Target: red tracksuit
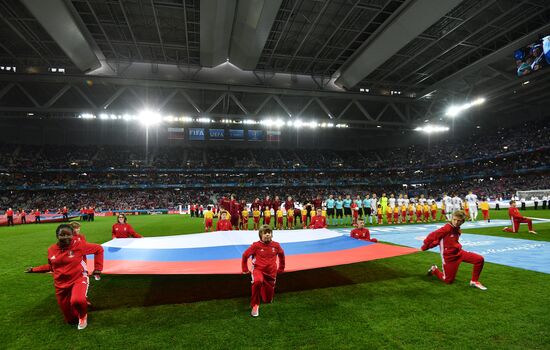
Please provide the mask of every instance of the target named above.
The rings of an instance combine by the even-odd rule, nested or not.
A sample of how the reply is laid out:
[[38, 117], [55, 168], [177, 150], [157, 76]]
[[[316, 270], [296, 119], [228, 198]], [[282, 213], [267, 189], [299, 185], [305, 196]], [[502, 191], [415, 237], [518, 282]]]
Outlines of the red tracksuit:
[[517, 233], [519, 229], [520, 224], [523, 223], [527, 223], [529, 231], [533, 231], [532, 220], [524, 217], [520, 214], [519, 210], [515, 207], [510, 207], [509, 210], [509, 214], [512, 224], [512, 228], [505, 228], [504, 231], [509, 232]]
[[239, 223], [239, 219], [242, 209], [239, 203], [235, 200], [231, 200], [230, 203], [230, 208], [229, 212], [231, 216], [230, 220], [231, 224], [235, 227], [238, 227]]
[[317, 199], [313, 199], [312, 202], [313, 205], [315, 210], [323, 208], [322, 207], [322, 201], [323, 200], [315, 198]]
[[360, 228], [356, 228], [350, 232], [350, 237], [357, 239], [373, 242], [377, 242], [379, 241], [375, 238], [371, 238], [370, 236], [370, 232], [367, 228], [363, 228], [359, 229]]
[[[267, 244], [261, 241], [256, 241], [242, 254], [242, 269], [243, 273], [248, 273], [248, 258], [252, 256], [252, 286], [251, 307], [260, 304], [260, 297], [263, 302], [271, 303], [273, 299], [277, 274], [284, 272], [285, 266], [285, 258], [284, 251], [279, 243], [272, 241]], [[278, 269], [276, 261], [278, 255], [279, 261]]]
[[316, 215], [311, 218], [310, 228], [314, 229], [327, 228], [326, 219], [325, 217], [321, 215], [321, 216]]
[[135, 232], [135, 231], [130, 224], [125, 223], [123, 224], [119, 223], [115, 223], [112, 227], [112, 238], [142, 238], [143, 236]]
[[442, 227], [431, 233], [425, 238], [424, 243], [421, 249], [424, 250], [430, 249], [438, 245], [440, 246], [443, 266], [442, 265], [443, 272], [436, 268], [433, 272], [438, 278], [448, 284], [453, 283], [460, 264], [463, 261], [474, 265], [471, 280], [477, 283], [484, 264], [484, 259], [481, 255], [463, 250], [459, 240], [461, 233], [460, 229], [455, 227], [448, 222]]
[[[78, 241], [74, 240], [68, 249], [63, 249], [57, 244], [52, 245], [48, 250], [48, 259], [53, 274], [57, 300], [60, 307], [64, 315], [65, 321], [69, 323], [74, 323], [87, 314], [87, 294], [89, 283], [87, 267], [84, 258], [87, 254], [94, 254], [94, 270], [102, 271], [103, 265], [103, 246], [96, 244], [91, 244], [84, 241]], [[33, 272], [41, 272], [34, 269]]]
[[226, 220], [220, 220], [217, 222], [216, 229], [218, 231], [228, 231], [232, 230], [232, 224], [230, 220], [224, 219]]
[[[35, 267], [32, 268], [32, 272], [48, 272], [52, 271], [52, 266], [49, 264], [46, 264]], [[71, 244], [73, 245], [77, 244], [81, 242], [83, 243], [87, 243], [85, 236], [81, 234], [74, 234], [72, 240]], [[83, 256], [84, 263], [88, 261], [87, 260], [86, 256]]]

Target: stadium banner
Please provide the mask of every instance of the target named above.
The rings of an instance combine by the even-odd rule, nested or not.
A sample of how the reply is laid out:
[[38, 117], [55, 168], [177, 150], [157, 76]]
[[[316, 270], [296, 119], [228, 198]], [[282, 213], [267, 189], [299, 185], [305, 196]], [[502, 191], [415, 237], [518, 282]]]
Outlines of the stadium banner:
[[266, 141], [271, 142], [278, 142], [280, 141], [281, 131], [277, 130], [268, 130], [267, 133]]
[[225, 138], [225, 130], [223, 129], [209, 129], [209, 139], [212, 140], [224, 140]]
[[263, 141], [263, 130], [247, 130], [247, 137], [248, 141]]
[[242, 129], [230, 129], [229, 132], [230, 136], [230, 140], [237, 141], [243, 141], [244, 139], [244, 130]]
[[183, 140], [184, 138], [184, 128], [175, 128], [169, 127], [168, 129], [167, 127], [168, 135], [168, 139], [177, 140]]
[[192, 140], [205, 140], [205, 137], [204, 128], [189, 128], [189, 139]]

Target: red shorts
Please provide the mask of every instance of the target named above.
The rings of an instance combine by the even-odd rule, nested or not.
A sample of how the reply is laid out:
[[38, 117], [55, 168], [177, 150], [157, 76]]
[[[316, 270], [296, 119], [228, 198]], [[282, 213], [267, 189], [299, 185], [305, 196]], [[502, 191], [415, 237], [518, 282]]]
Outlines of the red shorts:
[[267, 216], [264, 216], [264, 224], [270, 224], [270, 221], [271, 217], [269, 216], [265, 217]]
[[253, 219], [254, 223], [259, 223], [260, 221], [260, 217], [254, 217]]
[[213, 226], [213, 220], [211, 219], [205, 219], [205, 227], [210, 228]]
[[237, 215], [232, 215], [230, 220], [233, 227], [234, 226], [238, 226], [239, 222], [239, 216]]
[[283, 217], [277, 217], [277, 223], [282, 225], [283, 223]]

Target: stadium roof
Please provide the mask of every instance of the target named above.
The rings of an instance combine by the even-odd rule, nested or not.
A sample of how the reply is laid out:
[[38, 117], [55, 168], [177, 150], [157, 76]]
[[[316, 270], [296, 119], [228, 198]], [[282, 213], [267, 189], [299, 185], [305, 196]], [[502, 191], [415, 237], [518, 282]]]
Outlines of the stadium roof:
[[517, 1], [433, 0], [179, 0], [64, 0], [20, 1], [0, 0], [0, 63], [4, 68], [0, 73], [0, 114], [12, 116], [31, 112], [51, 116], [104, 111], [124, 112], [149, 106], [163, 111], [188, 115], [222, 115], [245, 119], [269, 115], [296, 118], [332, 119], [367, 126], [383, 125], [410, 127], [426, 120], [439, 120], [449, 105], [482, 96], [487, 98], [486, 111], [503, 114], [516, 112], [539, 113], [549, 96], [550, 74], [545, 70], [518, 79], [513, 52], [550, 32], [550, 3], [542, 0]]

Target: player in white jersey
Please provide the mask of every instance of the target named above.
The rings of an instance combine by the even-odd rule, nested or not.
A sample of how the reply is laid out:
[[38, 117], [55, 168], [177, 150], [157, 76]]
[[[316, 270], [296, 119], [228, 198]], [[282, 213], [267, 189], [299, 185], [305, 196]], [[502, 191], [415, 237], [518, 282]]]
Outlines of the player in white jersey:
[[404, 199], [402, 194], [399, 194], [399, 197], [397, 199], [397, 204], [400, 209], [401, 207], [404, 203]]
[[410, 201], [407, 194], [405, 194], [403, 200], [404, 205], [408, 207], [408, 206], [410, 202]]
[[389, 205], [392, 209], [392, 211], [395, 207], [396, 203], [396, 199], [394, 195], [395, 194], [390, 194], [390, 198], [388, 199], [388, 203]]
[[474, 192], [470, 191], [468, 193], [465, 197], [466, 202], [468, 203], [470, 218], [472, 222], [477, 220], [478, 210], [478, 202], [477, 195], [476, 195], [472, 193]]
[[419, 200], [418, 198], [418, 203], [422, 205], [423, 206], [425, 204], [426, 200], [425, 196], [423, 195], [425, 194], [421, 194]]
[[374, 221], [375, 223], [378, 222], [376, 218], [377, 217], [378, 199], [376, 193], [373, 193], [372, 196], [371, 200], [370, 198], [371, 206], [371, 218], [374, 217]]
[[459, 198], [457, 194], [454, 194], [453, 198], [452, 199], [452, 212], [454, 212], [458, 210], [461, 210], [462, 206], [462, 202], [463, 202], [461, 198]]
[[446, 217], [448, 221], [451, 221], [452, 217], [453, 209], [453, 205], [452, 198], [445, 193], [444, 192], [442, 201], [445, 207], [445, 211]]

